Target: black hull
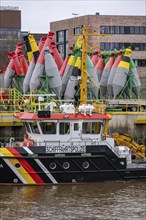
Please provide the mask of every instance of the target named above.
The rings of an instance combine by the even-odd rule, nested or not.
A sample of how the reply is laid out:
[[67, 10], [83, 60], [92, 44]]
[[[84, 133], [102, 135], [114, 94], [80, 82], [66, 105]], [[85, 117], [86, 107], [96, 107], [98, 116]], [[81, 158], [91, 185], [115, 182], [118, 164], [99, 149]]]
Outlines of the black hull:
[[[43, 184], [73, 183], [91, 183], [107, 181], [121, 181], [142, 180], [146, 180], [146, 164], [133, 164], [132, 168], [127, 168], [126, 159], [124, 158], [119, 158], [106, 146], [88, 146], [86, 154], [77, 153], [63, 154], [45, 154], [45, 147], [34, 147], [30, 148], [33, 153], [33, 155], [26, 153], [25, 148], [17, 148], [11, 150], [13, 155], [9, 156], [3, 155], [0, 159], [0, 184], [34, 184], [38, 185]], [[90, 149], [90, 153], [88, 152]]]

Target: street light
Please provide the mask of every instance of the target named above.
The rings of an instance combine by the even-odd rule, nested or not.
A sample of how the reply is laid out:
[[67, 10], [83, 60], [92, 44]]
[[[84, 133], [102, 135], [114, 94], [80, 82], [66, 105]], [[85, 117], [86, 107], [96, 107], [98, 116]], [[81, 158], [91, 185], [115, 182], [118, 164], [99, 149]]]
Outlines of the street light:
[[[75, 16], [73, 22], [74, 20], [73, 24], [74, 34], [76, 34], [76, 16], [80, 14], [74, 13], [71, 14]], [[74, 38], [75, 42], [76, 40], [76, 35]]]

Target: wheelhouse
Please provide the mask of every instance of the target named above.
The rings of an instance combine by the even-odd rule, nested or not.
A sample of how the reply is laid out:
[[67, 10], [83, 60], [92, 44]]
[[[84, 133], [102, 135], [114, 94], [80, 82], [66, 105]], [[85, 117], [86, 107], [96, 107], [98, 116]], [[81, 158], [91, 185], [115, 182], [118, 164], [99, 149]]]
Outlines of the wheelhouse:
[[44, 141], [48, 145], [66, 145], [71, 142], [73, 142], [75, 146], [76, 145], [77, 145], [81, 142], [87, 144], [88, 142], [90, 145], [93, 140], [97, 142], [102, 140], [103, 138], [103, 133], [106, 121], [109, 120], [109, 117], [104, 115], [98, 114], [91, 115], [73, 114], [52, 114], [50, 118], [42, 118], [40, 119], [37, 114], [31, 114], [31, 117], [26, 113], [21, 114], [19, 117], [23, 122], [25, 126], [26, 130], [26, 132], [29, 138], [34, 140], [37, 146], [38, 145], [44, 145]]

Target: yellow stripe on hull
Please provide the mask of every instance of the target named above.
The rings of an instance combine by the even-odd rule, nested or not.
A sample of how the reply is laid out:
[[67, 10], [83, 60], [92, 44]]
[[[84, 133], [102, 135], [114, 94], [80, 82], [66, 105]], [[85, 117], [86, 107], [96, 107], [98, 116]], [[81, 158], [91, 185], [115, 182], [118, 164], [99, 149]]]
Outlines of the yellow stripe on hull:
[[[13, 168], [17, 170], [17, 171], [27, 183], [28, 184], [36, 184], [36, 183], [28, 173], [26, 170], [20, 163], [17, 159], [13, 158], [15, 156], [5, 148], [1, 148], [0, 151], [1, 154], [2, 152], [2, 155], [7, 156], [13, 157], [11, 158], [7, 158], [7, 159], [9, 162], [13, 167]], [[15, 166], [16, 164], [20, 164], [21, 165], [20, 168], [16, 168]]]

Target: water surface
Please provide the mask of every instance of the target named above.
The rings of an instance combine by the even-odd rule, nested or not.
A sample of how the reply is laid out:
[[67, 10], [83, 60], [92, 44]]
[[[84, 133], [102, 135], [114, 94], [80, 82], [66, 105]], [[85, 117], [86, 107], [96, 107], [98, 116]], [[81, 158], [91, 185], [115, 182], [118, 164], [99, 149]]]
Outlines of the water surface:
[[68, 220], [72, 219], [77, 220], [89, 220], [87, 219], [96, 220], [108, 219], [113, 220], [146, 220], [146, 181], [141, 182], [132, 182], [124, 183], [126, 182], [88, 184], [76, 185], [67, 185], [33, 186], [0, 186], [0, 208], [1, 220]]

